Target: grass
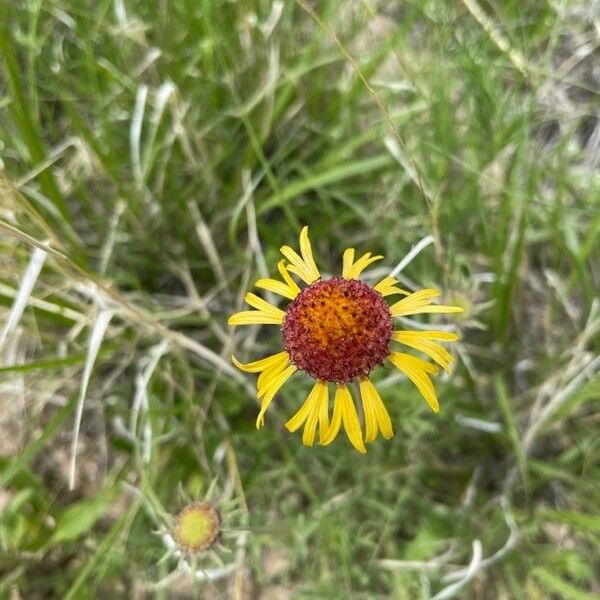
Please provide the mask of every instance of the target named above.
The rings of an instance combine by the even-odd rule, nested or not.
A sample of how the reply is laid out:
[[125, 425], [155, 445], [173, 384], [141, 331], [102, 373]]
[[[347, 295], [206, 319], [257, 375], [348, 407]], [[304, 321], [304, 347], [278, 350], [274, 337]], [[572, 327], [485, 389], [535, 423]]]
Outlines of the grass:
[[[600, 448], [598, 434], [600, 177], [598, 143], [597, 33], [589, 3], [552, 1], [370, 2], [181, 2], [0, 0], [0, 261], [0, 303], [4, 330], [0, 369], [0, 596], [42, 597], [429, 598], [595, 598], [600, 592]], [[388, 273], [421, 239], [433, 237], [400, 274], [410, 288], [439, 286], [465, 309], [453, 375], [436, 381], [443, 411], [434, 416], [410, 384], [383, 371], [377, 377], [397, 435], [390, 441], [379, 440], [361, 457], [342, 439], [327, 447], [304, 448], [282, 425], [307, 394], [308, 380], [299, 376], [280, 393], [262, 431], [256, 432], [252, 376], [241, 376], [228, 362], [232, 350], [249, 361], [277, 348], [273, 330], [232, 331], [225, 322], [255, 278], [275, 270], [281, 244], [295, 245], [301, 224], [309, 224], [322, 269], [336, 273], [348, 245], [387, 256], [373, 276]], [[229, 520], [217, 563], [200, 563], [197, 579], [177, 568], [162, 534], [185, 501], [203, 498], [211, 489]], [[73, 490], [69, 483], [73, 439], [77, 449]], [[80, 435], [74, 438], [77, 406], [82, 408]]]

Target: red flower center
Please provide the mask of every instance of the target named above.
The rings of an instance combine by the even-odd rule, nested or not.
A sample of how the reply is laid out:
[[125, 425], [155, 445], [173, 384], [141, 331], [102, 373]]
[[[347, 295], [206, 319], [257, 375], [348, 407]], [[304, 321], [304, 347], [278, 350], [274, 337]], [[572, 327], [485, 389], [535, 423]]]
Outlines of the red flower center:
[[381, 294], [359, 280], [349, 280], [338, 277], [323, 281], [318, 281], [303, 289], [289, 306], [282, 326], [283, 344], [290, 357], [292, 363], [316, 379], [344, 384], [359, 375], [366, 375], [389, 355], [389, 345], [393, 331], [393, 321], [390, 311]]

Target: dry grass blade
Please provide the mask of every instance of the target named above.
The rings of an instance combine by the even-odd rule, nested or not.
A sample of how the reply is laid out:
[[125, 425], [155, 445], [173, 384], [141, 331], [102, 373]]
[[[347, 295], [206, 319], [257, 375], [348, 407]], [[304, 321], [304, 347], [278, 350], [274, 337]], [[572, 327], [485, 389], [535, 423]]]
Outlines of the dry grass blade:
[[[241, 383], [246, 384], [246, 380], [242, 375], [220, 356], [210, 349], [180, 332], [172, 331], [154, 318], [140, 309], [132, 305], [116, 290], [108, 286], [100, 279], [89, 273], [81, 267], [70, 260], [68, 256], [46, 245], [6, 222], [0, 221], [0, 228], [21, 240], [64, 261], [69, 268], [76, 272], [77, 276], [87, 284], [80, 290], [85, 293], [91, 283], [95, 290], [104, 292], [105, 300], [116, 304], [122, 316], [174, 342], [178, 345], [190, 351]], [[98, 296], [96, 291], [91, 296], [92, 300]], [[246, 387], [252, 395], [251, 387]]]
[[93, 367], [106, 331], [113, 315], [113, 311], [104, 309], [99, 312], [93, 327], [90, 337], [77, 405], [71, 445], [71, 454], [69, 474], [69, 488], [74, 490], [76, 474], [76, 465], [77, 449], [84, 403]]
[[12, 306], [7, 320], [0, 334], [0, 352], [8, 336], [15, 328], [21, 319], [29, 298], [48, 255], [46, 251], [36, 246], [33, 250], [29, 264], [21, 280], [18, 292]]
[[[140, 410], [149, 411], [148, 394], [147, 389], [160, 360], [164, 354], [168, 352], [169, 344], [164, 340], [150, 350], [147, 357], [140, 361], [140, 371], [136, 378], [136, 392], [132, 403], [130, 423], [130, 431], [132, 439], [135, 439]], [[142, 455], [144, 462], [149, 463], [151, 452], [152, 432], [149, 420], [146, 420], [144, 432], [144, 437], [142, 449]]]
[[482, 550], [482, 546], [480, 540], [474, 540], [472, 544], [472, 559], [466, 571], [460, 580], [448, 586], [435, 595], [431, 600], [447, 600], [453, 597], [469, 582], [470, 582], [478, 571], [481, 562]]

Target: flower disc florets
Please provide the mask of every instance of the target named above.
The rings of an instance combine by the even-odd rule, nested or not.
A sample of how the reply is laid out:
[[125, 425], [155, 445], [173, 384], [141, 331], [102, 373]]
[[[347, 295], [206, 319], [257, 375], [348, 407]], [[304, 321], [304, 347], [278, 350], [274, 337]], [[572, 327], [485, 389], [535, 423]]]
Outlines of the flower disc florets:
[[193, 553], [209, 548], [217, 538], [220, 532], [220, 520], [218, 514], [214, 508], [207, 503], [197, 502], [183, 508], [177, 516], [175, 520], [175, 527], [173, 531], [173, 538], [182, 550]]
[[345, 383], [360, 375], [366, 375], [389, 355], [389, 346], [393, 331], [393, 322], [390, 310], [380, 293], [359, 280], [334, 277], [327, 280], [320, 280], [306, 287], [293, 301], [288, 308], [282, 327], [283, 343], [292, 363], [316, 379], [338, 383]]

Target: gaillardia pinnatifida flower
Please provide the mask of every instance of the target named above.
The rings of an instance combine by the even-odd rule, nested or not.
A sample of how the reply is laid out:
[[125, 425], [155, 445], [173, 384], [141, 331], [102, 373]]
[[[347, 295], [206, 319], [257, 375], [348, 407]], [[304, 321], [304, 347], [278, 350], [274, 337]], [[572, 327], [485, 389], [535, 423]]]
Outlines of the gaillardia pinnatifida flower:
[[173, 537], [179, 549], [189, 553], [196, 553], [211, 547], [219, 536], [220, 528], [220, 519], [218, 514], [214, 508], [209, 504], [204, 502], [195, 502], [183, 508], [177, 516], [175, 520], [175, 527], [173, 530]]
[[[229, 318], [229, 325], [275, 324], [281, 327], [284, 351], [244, 365], [232, 356], [233, 363], [244, 372], [259, 373], [256, 393], [262, 404], [256, 423], [259, 429], [263, 424], [266, 411], [281, 386], [300, 368], [317, 381], [303, 405], [285, 425], [291, 433], [304, 426], [302, 441], [309, 446], [313, 445], [318, 425], [320, 443], [324, 445], [333, 441], [343, 424], [350, 441], [359, 452], [367, 452], [364, 443], [374, 441], [379, 430], [387, 440], [394, 435], [389, 415], [377, 391], [369, 379], [370, 372], [387, 360], [405, 374], [416, 386], [435, 413], [440, 409], [430, 375], [438, 373], [438, 365], [448, 371], [453, 356], [437, 342], [450, 342], [459, 339], [456, 334], [444, 331], [407, 331], [394, 329], [394, 317], [426, 313], [450, 313], [463, 311], [461, 307], [432, 304], [432, 300], [441, 294], [437, 289], [424, 289], [411, 294], [399, 288], [394, 278], [386, 277], [372, 287], [358, 278], [366, 267], [384, 257], [367, 254], [355, 261], [355, 249], [349, 248], [344, 252], [342, 276], [322, 279], [313, 256], [308, 236], [308, 228], [304, 227], [300, 235], [300, 255], [286, 245], [280, 249], [286, 260], [279, 261], [278, 269], [283, 281], [272, 279], [259, 279], [256, 286], [292, 300], [285, 312], [252, 293], [246, 295], [245, 300], [254, 310], [239, 312]], [[358, 381], [365, 426], [364, 440], [358, 415], [349, 387], [353, 380]], [[410, 354], [393, 349], [393, 341], [428, 355], [437, 365]], [[333, 412], [330, 418], [329, 383], [336, 385]], [[390, 305], [384, 299], [398, 294], [405, 297]], [[307, 285], [302, 290], [290, 275], [295, 275]]]

